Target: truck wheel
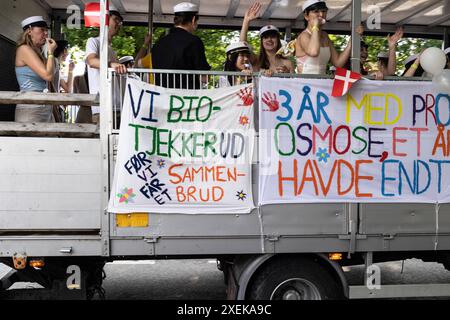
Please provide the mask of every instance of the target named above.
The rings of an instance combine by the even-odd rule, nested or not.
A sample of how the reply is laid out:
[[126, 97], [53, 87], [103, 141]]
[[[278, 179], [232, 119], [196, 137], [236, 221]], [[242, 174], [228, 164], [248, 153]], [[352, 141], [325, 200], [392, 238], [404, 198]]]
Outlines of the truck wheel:
[[254, 300], [319, 300], [342, 299], [343, 295], [341, 286], [335, 280], [328, 270], [312, 259], [296, 258], [285, 258], [267, 262], [269, 263], [263, 269], [256, 273], [254, 279], [250, 285], [248, 293], [248, 298]]

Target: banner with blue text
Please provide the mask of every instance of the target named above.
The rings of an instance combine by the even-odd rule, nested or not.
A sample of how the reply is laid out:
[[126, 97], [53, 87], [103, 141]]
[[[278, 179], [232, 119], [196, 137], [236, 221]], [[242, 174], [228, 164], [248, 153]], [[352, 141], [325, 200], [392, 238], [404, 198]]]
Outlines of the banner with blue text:
[[399, 82], [362, 80], [355, 84], [346, 96], [338, 98], [331, 97], [333, 80], [291, 79], [264, 78], [260, 79], [259, 96], [260, 133], [259, 155], [260, 161], [259, 204], [315, 202], [405, 202], [450, 203], [450, 96], [436, 91], [431, 82]]

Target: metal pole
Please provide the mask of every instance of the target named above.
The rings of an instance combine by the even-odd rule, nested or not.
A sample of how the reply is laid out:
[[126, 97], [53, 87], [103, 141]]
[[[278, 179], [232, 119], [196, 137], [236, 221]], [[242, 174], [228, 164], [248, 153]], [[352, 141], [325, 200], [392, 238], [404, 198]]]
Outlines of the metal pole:
[[149, 0], [148, 20], [149, 35], [150, 33], [152, 37], [153, 40], [153, 14], [154, 2], [153, 0]]
[[109, 256], [110, 252], [109, 225], [109, 213], [107, 209], [108, 204], [109, 192], [109, 135], [111, 134], [112, 122], [112, 115], [111, 84], [111, 80], [108, 76], [108, 32], [109, 26], [106, 22], [106, 15], [109, 0], [100, 0], [100, 92], [100, 128], [101, 156], [101, 180], [102, 181], [101, 190], [102, 194], [101, 199], [101, 249], [101, 256]]
[[448, 48], [450, 45], [450, 37], [449, 39], [450, 34], [449, 32], [450, 28], [446, 27], [444, 28], [443, 49], [444, 49]]
[[61, 30], [61, 17], [60, 15], [56, 15], [54, 16], [53, 25], [53, 30], [51, 37], [55, 40], [62, 40], [61, 35], [62, 37]]
[[360, 65], [360, 35], [356, 32], [356, 28], [361, 24], [361, 16], [362, 0], [353, 0], [352, 3], [352, 39], [351, 37], [352, 44], [351, 61], [351, 65], [352, 71], [360, 73], [361, 72]]
[[285, 39], [284, 40], [288, 42], [291, 41], [292, 37], [292, 28], [293, 27], [290, 26], [286, 27], [285, 35]]

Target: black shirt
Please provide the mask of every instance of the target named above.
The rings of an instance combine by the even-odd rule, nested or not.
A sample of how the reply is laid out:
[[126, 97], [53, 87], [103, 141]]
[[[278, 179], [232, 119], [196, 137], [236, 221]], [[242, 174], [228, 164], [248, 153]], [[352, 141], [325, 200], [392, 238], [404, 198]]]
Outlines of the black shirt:
[[[153, 68], [158, 69], [187, 70], [210, 70], [211, 68], [206, 59], [204, 44], [200, 38], [181, 28], [176, 27], [171, 29], [169, 34], [161, 38], [154, 46], [152, 50]], [[155, 76], [156, 84], [166, 87], [196, 89], [200, 88], [200, 77], [191, 75], [176, 75], [168, 77], [164, 75], [160, 77], [157, 73]]]

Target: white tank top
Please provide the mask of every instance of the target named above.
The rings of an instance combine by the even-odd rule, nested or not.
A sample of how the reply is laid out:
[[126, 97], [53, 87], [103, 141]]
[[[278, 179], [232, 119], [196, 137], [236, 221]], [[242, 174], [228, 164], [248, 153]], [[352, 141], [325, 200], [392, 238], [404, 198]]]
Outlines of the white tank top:
[[[317, 57], [311, 57], [307, 55], [300, 57], [296, 57], [297, 65], [297, 73], [304, 74], [326, 74], [328, 62], [330, 61], [331, 57], [331, 51], [330, 47], [320, 47], [319, 54]], [[312, 33], [308, 30], [304, 30], [310, 34]]]

